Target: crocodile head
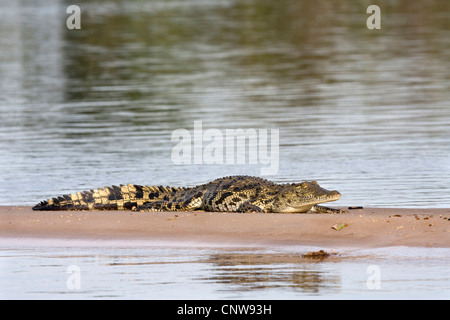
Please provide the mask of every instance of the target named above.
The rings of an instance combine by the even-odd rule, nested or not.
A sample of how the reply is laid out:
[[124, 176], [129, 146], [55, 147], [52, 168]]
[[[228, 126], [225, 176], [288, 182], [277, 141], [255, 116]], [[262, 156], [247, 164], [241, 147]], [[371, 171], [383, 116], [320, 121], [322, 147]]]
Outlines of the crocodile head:
[[289, 213], [298, 213], [307, 212], [316, 204], [338, 200], [342, 196], [337, 190], [330, 191], [323, 188], [315, 181], [311, 181], [307, 182], [297, 183], [285, 185], [274, 199], [272, 206], [272, 212]]

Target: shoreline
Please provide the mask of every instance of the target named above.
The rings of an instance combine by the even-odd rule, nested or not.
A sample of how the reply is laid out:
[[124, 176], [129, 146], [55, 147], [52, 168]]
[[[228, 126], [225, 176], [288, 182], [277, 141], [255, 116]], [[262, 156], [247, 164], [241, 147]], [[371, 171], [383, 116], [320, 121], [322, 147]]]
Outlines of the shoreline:
[[73, 240], [112, 240], [118, 244], [123, 240], [158, 241], [182, 245], [189, 243], [195, 243], [207, 245], [281, 246], [302, 245], [331, 248], [339, 247], [360, 248], [370, 248], [396, 246], [427, 247], [450, 247], [450, 209], [369, 208], [351, 210], [344, 214], [290, 214], [197, 212], [160, 212], [102, 211], [32, 211], [30, 206], [0, 206], [0, 238], [7, 239], [9, 244], [20, 238], [19, 244], [30, 243], [36, 238], [52, 240], [58, 245], [58, 239]]

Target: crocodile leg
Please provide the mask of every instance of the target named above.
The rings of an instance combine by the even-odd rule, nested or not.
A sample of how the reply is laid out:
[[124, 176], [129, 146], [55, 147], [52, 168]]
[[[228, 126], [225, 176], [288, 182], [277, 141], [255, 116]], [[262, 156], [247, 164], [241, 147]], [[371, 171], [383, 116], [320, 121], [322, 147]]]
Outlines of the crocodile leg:
[[139, 211], [143, 212], [145, 211], [150, 212], [171, 211], [183, 211], [183, 208], [178, 204], [173, 204], [172, 202], [163, 200], [159, 200], [159, 201], [148, 202], [143, 204], [142, 206], [138, 206], [133, 208], [132, 210], [135, 211]]
[[172, 211], [192, 211], [201, 208], [201, 198], [193, 199], [189, 202], [183, 201], [173, 201], [161, 200], [144, 203], [142, 206], [138, 206], [132, 209], [135, 211], [142, 211], [140, 212], [147, 211], [151, 212]]
[[237, 212], [245, 213], [256, 212], [264, 212], [264, 210], [260, 207], [254, 204], [249, 201], [248, 201], [241, 204], [238, 209]]
[[319, 213], [329, 213], [336, 214], [347, 213], [347, 211], [346, 210], [331, 208], [319, 205], [314, 205], [311, 209], [312, 212]]

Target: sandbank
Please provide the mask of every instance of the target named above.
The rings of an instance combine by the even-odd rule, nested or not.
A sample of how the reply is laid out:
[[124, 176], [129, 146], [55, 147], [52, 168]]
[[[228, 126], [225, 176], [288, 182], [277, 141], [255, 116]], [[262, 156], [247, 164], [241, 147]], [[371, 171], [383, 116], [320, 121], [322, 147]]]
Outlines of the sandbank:
[[194, 241], [199, 243], [234, 244], [240, 244], [260, 246], [281, 245], [308, 245], [329, 248], [341, 247], [364, 248], [395, 246], [438, 247], [450, 247], [450, 209], [371, 208], [355, 209], [343, 214], [318, 214], [314, 213], [300, 214], [234, 213], [206, 212], [161, 212], [157, 213], [121, 211], [32, 211], [30, 206], [0, 206], [0, 237], [11, 239], [32, 239], [37, 238], [58, 239], [111, 240], [165, 240], [177, 243], [181, 246], [188, 241]]

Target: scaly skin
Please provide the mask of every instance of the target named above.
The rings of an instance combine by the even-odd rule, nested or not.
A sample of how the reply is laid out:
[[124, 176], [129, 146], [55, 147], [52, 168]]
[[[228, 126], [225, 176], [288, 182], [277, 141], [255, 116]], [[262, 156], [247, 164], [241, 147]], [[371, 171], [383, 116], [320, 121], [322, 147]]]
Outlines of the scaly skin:
[[207, 211], [250, 212], [299, 213], [304, 213], [310, 211], [321, 213], [344, 213], [344, 210], [334, 209], [321, 206], [317, 204], [338, 200], [341, 195], [338, 191], [329, 191], [319, 186], [317, 182], [313, 181], [289, 184], [277, 184], [262, 178], [247, 176], [231, 176], [217, 179], [209, 183], [189, 188], [153, 186], [127, 185], [108, 187], [101, 189], [85, 191], [50, 199], [44, 201], [33, 207], [33, 210], [124, 210], [147, 211], [185, 211], [202, 210]]

